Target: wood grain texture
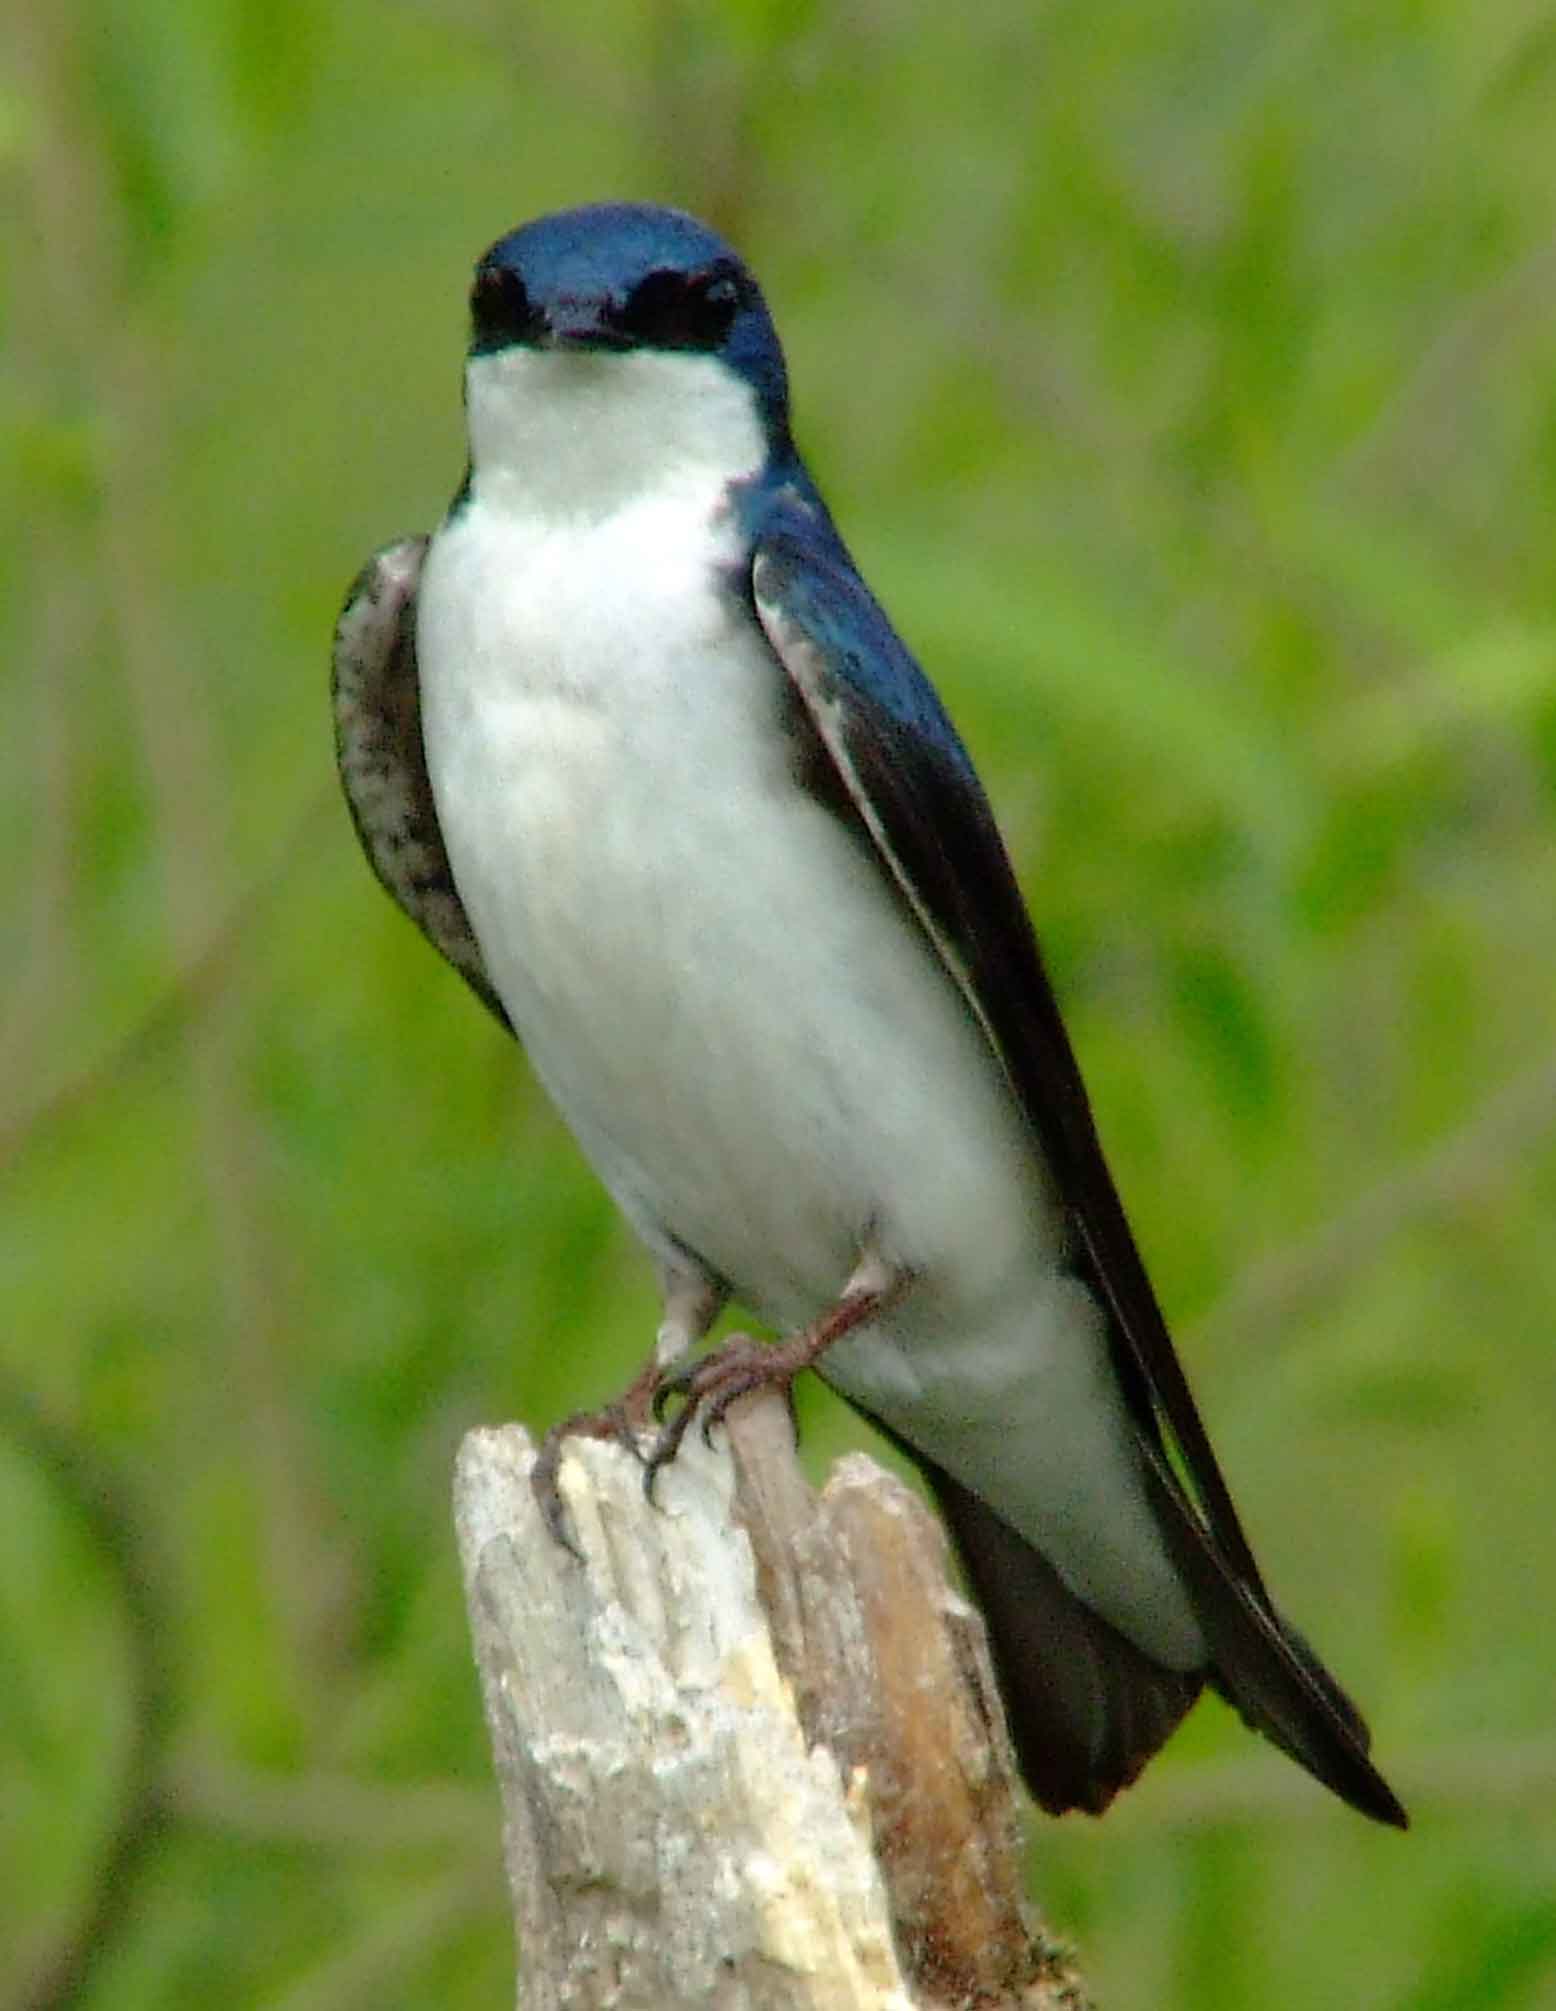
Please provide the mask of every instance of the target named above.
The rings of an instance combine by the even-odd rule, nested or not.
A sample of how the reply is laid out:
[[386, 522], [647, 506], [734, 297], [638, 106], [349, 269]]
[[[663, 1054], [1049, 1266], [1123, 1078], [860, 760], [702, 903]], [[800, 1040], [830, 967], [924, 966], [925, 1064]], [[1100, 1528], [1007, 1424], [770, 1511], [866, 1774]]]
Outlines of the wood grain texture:
[[767, 1393], [738, 1405], [713, 1451], [691, 1440], [648, 1504], [637, 1463], [616, 1445], [570, 1443], [560, 1476], [581, 1559], [546, 1535], [528, 1485], [534, 1447], [519, 1427], [470, 1434], [459, 1456], [455, 1505], [472, 1628], [504, 1808], [504, 1844], [520, 1951], [520, 2002], [526, 2007], [691, 2007], [911, 2011], [911, 2007], [1083, 2005], [1074, 1975], [1031, 1925], [1021, 1891], [1017, 1789], [979, 1618], [946, 1581], [946, 1544], [934, 1519], [906, 1487], [858, 1455], [841, 1462], [819, 1499], [800, 1476], [784, 1403]]

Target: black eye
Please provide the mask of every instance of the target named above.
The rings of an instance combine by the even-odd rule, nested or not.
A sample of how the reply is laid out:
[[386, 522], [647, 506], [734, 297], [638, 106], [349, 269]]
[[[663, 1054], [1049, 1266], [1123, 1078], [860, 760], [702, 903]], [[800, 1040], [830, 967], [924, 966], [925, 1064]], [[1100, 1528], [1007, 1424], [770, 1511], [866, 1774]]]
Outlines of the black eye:
[[741, 302], [741, 290], [736, 276], [725, 268], [715, 267], [694, 273], [664, 268], [652, 272], [631, 292], [620, 317], [627, 331], [642, 345], [673, 350], [714, 350], [724, 342]]
[[536, 338], [541, 323], [534, 312], [522, 279], [511, 268], [494, 262], [482, 264], [476, 271], [470, 298], [473, 345], [476, 351], [493, 350]]

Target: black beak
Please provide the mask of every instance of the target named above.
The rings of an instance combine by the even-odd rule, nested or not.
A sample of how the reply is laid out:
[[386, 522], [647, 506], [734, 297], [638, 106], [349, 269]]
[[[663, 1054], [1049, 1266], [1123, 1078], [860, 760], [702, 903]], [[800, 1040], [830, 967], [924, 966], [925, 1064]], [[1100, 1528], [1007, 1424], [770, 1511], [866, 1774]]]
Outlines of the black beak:
[[546, 312], [540, 346], [545, 349], [588, 351], [621, 351], [631, 347], [631, 339], [624, 326], [620, 309], [615, 300], [607, 299], [563, 299]]

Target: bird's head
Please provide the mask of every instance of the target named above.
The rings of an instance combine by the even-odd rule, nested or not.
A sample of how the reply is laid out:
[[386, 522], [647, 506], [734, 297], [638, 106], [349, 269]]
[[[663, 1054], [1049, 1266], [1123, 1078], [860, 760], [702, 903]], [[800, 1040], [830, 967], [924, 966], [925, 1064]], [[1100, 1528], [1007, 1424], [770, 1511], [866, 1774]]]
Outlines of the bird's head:
[[544, 216], [505, 235], [478, 261], [471, 292], [471, 336], [467, 379], [472, 465], [478, 481], [489, 470], [555, 491], [577, 484], [590, 503], [670, 477], [677, 467], [705, 466], [729, 479], [753, 473], [788, 447], [786, 376], [777, 334], [756, 281], [738, 255], [714, 232], [683, 212], [646, 204], [596, 204]]

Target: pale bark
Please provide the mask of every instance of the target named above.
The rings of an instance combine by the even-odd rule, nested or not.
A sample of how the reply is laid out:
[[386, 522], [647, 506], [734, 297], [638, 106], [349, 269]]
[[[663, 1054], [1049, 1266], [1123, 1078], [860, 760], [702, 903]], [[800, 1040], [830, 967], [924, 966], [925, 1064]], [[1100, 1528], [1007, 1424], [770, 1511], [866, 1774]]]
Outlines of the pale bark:
[[581, 1560], [551, 1539], [528, 1484], [534, 1449], [520, 1428], [471, 1433], [459, 1456], [456, 1509], [473, 1634], [504, 1808], [505, 1852], [520, 1947], [520, 2003], [528, 2010], [896, 2011], [954, 2005], [1081, 2006], [1075, 1978], [1025, 1915], [1015, 1780], [979, 1618], [949, 1585], [940, 1527], [910, 1490], [859, 1455], [841, 1461], [818, 1500], [798, 1472], [785, 1404], [771, 1395], [743, 1401], [709, 1452], [694, 1432], [647, 1502], [640, 1467], [621, 1447], [583, 1438], [569, 1442], [560, 1481]]

